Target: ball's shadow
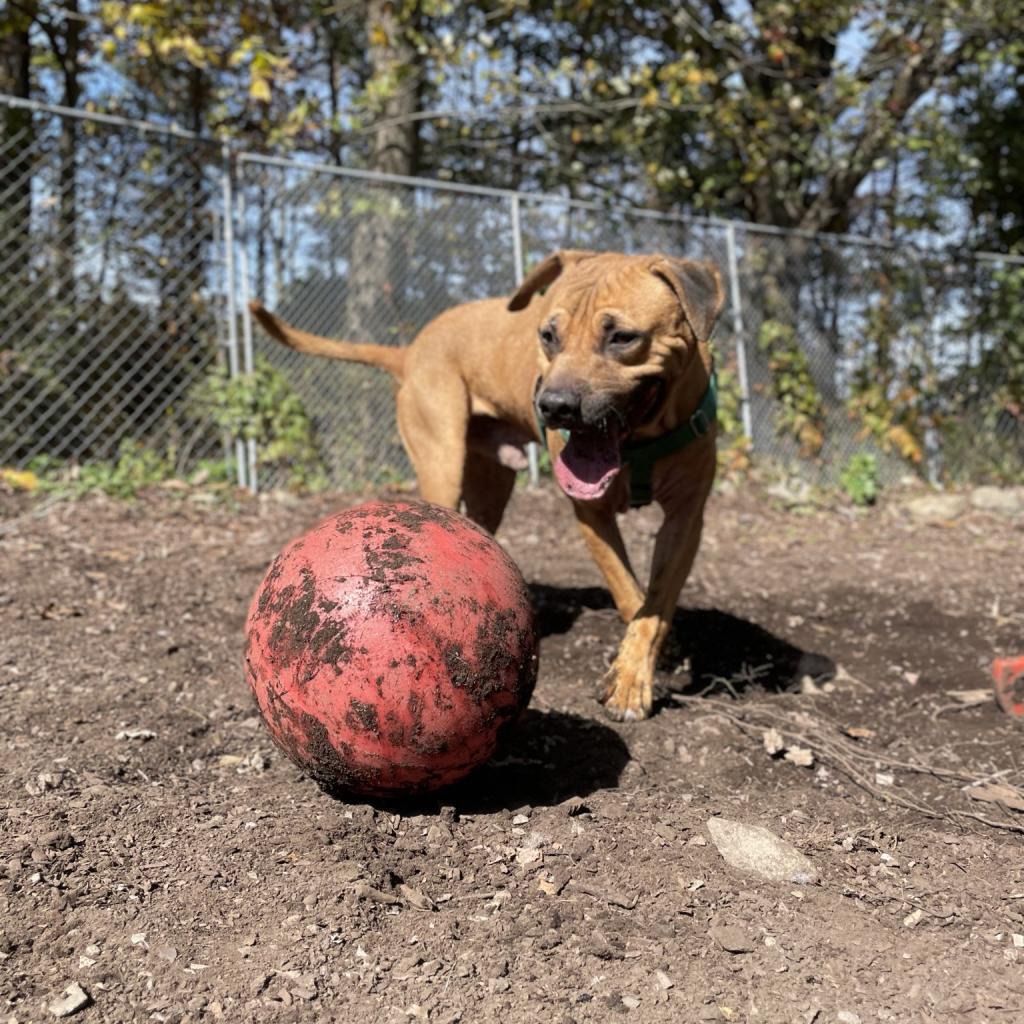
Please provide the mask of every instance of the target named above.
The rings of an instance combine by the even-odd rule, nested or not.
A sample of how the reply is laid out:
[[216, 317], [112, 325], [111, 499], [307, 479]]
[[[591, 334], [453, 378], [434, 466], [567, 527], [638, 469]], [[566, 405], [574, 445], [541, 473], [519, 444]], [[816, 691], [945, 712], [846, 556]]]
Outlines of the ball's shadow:
[[442, 807], [453, 807], [457, 814], [490, 813], [525, 806], [550, 806], [574, 798], [582, 799], [601, 789], [614, 788], [630, 757], [627, 746], [616, 732], [599, 722], [557, 711], [544, 711], [530, 708], [520, 720], [503, 731], [499, 748], [494, 757], [463, 780], [434, 793], [406, 800], [370, 800], [374, 806], [409, 814], [437, 813]]
[[[677, 609], [658, 666], [660, 670], [672, 673], [688, 659], [690, 668], [688, 676], [671, 682], [672, 689], [681, 692], [698, 692], [719, 686], [738, 692], [755, 687], [774, 692], [787, 691], [799, 686], [801, 678], [808, 675], [819, 682], [834, 678], [837, 669], [835, 662], [826, 655], [802, 649], [753, 622], [716, 609]], [[530, 588], [541, 636], [567, 633], [584, 610], [611, 610], [614, 606], [607, 591], [597, 587], [556, 587], [533, 583]]]

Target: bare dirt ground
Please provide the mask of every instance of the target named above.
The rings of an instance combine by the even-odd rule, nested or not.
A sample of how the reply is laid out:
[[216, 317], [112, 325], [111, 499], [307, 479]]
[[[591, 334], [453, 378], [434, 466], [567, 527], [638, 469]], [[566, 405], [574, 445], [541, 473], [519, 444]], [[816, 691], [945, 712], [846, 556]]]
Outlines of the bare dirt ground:
[[[951, 524], [921, 526], [894, 503], [864, 514], [834, 509], [806, 515], [778, 508], [759, 490], [713, 498], [705, 543], [660, 674], [665, 692], [652, 721], [620, 726], [605, 720], [593, 693], [623, 631], [576, 536], [567, 505], [553, 493], [517, 494], [501, 536], [532, 585], [542, 627], [541, 674], [533, 705], [505, 753], [465, 783], [422, 805], [378, 807], [327, 798], [273, 748], [255, 713], [241, 670], [242, 624], [250, 595], [279, 546], [345, 500], [212, 499], [206, 492], [164, 489], [128, 503], [97, 497], [42, 508], [0, 498], [0, 959], [0, 1021], [53, 1020], [49, 1005], [75, 982], [90, 1000], [74, 1021], [576, 1021], [968, 1022], [1024, 1020], [1024, 813], [967, 796], [973, 779], [1021, 784], [1021, 727], [986, 703], [949, 695], [987, 685], [990, 658], [1024, 650], [1024, 521], [972, 512]], [[715, 814], [767, 827], [812, 858], [821, 881], [804, 886], [764, 882], [726, 866], [705, 824]], [[658, 517], [646, 510], [627, 519], [629, 542], [642, 561]], [[767, 753], [762, 734], [775, 727], [791, 759]]]

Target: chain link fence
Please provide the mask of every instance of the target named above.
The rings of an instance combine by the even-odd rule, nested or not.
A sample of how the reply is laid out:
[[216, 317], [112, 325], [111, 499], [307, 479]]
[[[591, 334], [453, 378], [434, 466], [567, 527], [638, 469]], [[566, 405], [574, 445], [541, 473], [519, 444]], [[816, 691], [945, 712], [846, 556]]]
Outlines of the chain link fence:
[[224, 457], [224, 440], [191, 399], [192, 390], [216, 365], [224, 323], [223, 239], [216, 150], [190, 137], [126, 129], [119, 125], [20, 107], [0, 107], [6, 129], [0, 137], [0, 467], [112, 460], [130, 444], [155, 446], [182, 472], [201, 460]]
[[370, 368], [300, 356], [269, 341], [253, 325], [246, 304], [256, 296], [296, 325], [323, 334], [404, 346], [435, 314], [460, 301], [511, 293], [527, 268], [559, 247], [651, 252], [714, 260], [727, 283], [728, 303], [714, 337], [721, 374], [721, 426], [728, 465], [771, 460], [803, 476], [833, 482], [854, 459], [867, 457], [883, 481], [914, 473], [936, 482], [1020, 480], [1024, 474], [1024, 260], [975, 254], [926, 253], [837, 236], [811, 236], [729, 222], [605, 208], [561, 199], [390, 177], [221, 149], [182, 131], [0, 99], [0, 467], [115, 460], [129, 445], [156, 451], [180, 473], [214, 461], [252, 489], [307, 484], [359, 490], [412, 477], [395, 428], [391, 380]]

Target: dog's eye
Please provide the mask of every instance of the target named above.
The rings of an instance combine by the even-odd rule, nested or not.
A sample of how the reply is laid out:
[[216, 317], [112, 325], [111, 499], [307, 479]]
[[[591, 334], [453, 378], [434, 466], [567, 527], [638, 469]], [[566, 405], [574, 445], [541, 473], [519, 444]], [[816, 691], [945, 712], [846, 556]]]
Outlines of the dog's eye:
[[624, 349], [638, 342], [643, 337], [640, 332], [619, 330], [615, 332], [608, 337], [607, 342], [609, 346], [615, 349]]
[[560, 347], [560, 343], [558, 337], [551, 325], [546, 325], [540, 328], [539, 333], [540, 343], [546, 354], [550, 355], [556, 353]]

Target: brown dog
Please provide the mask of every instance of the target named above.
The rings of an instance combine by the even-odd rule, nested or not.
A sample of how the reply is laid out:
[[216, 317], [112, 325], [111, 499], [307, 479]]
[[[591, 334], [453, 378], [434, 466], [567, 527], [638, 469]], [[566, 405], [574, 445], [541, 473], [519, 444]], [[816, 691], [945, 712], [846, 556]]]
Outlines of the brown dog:
[[[489, 299], [457, 306], [436, 317], [406, 349], [329, 340], [294, 329], [254, 302], [251, 311], [271, 336], [298, 351], [371, 364], [387, 370], [397, 379], [397, 423], [425, 500], [456, 509], [462, 500], [469, 517], [495, 532], [524, 461], [523, 444], [541, 437], [552, 453], [556, 480], [571, 500], [584, 537], [628, 629], [604, 684], [602, 702], [615, 719], [638, 719], [650, 715], [656, 661], [699, 546], [705, 502], [715, 475], [714, 393], [708, 339], [724, 301], [720, 275], [712, 264], [670, 258], [563, 250], [546, 258], [509, 299]], [[655, 499], [666, 515], [656, 541], [648, 590], [642, 590], [630, 565], [615, 517], [631, 500], [636, 504]]]

